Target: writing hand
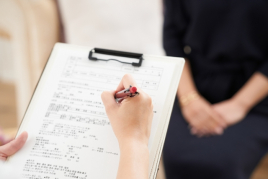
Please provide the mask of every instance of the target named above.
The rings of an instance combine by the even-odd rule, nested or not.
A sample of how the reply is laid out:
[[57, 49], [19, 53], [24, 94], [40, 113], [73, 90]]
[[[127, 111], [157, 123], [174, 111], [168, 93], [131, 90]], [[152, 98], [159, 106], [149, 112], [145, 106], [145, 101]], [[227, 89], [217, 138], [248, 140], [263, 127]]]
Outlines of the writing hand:
[[14, 154], [22, 148], [26, 141], [28, 137], [28, 136], [27, 132], [23, 132], [22, 134], [17, 137], [17, 138], [6, 144], [2, 146], [0, 146], [0, 160], [6, 161], [4, 160], [8, 159], [6, 158]]
[[123, 100], [120, 104], [116, 103], [114, 97], [115, 91], [108, 92], [108, 91], [102, 93], [102, 98], [104, 106], [114, 132], [117, 138], [119, 143], [120, 153], [120, 159], [118, 171], [117, 175], [117, 179], [126, 179], [124, 178], [133, 179], [145, 179], [149, 177], [149, 153], [148, 144], [151, 128], [153, 113], [153, 107], [151, 98], [139, 88], [134, 80], [131, 75], [125, 75], [119, 85], [116, 91], [120, 91], [127, 88], [131, 85], [137, 87], [138, 95], [132, 98], [128, 98]]
[[124, 100], [119, 104], [115, 101], [114, 97], [115, 91], [109, 91], [111, 92], [106, 91], [102, 93], [102, 98], [105, 108], [107, 114], [110, 121], [115, 134], [120, 144], [122, 144], [130, 140], [137, 140], [142, 142], [147, 145], [148, 143], [151, 128], [151, 124], [153, 115], [153, 107], [151, 98], [139, 88], [137, 86], [134, 80], [131, 75], [125, 75], [119, 85], [116, 91], [120, 91], [127, 88], [131, 85], [137, 87], [138, 95], [132, 98], [128, 98]]

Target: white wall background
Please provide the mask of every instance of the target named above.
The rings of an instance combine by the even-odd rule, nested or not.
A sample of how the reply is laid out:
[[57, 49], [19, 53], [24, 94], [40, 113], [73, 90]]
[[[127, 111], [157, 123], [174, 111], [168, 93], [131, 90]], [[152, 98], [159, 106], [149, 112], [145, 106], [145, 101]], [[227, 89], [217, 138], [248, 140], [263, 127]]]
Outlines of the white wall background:
[[[162, 47], [162, 0], [139, 0], [131, 1], [115, 0], [111, 1], [105, 0], [59, 0], [60, 8], [65, 30], [66, 41], [73, 44], [104, 48], [149, 54], [160, 55], [164, 54]], [[14, 60], [12, 54], [11, 46], [10, 42], [4, 39], [0, 39], [0, 46], [1, 50], [0, 57], [0, 80], [10, 82], [14, 82]]]
[[12, 45], [10, 41], [4, 38], [0, 38], [0, 80], [2, 81], [9, 82], [11, 83], [15, 81], [14, 61], [13, 56], [12, 49]]
[[161, 55], [163, 54], [162, 43], [162, 0], [131, 0], [133, 1], [125, 0], [115, 0], [111, 1], [105, 0], [81, 0], [77, 1], [73, 0], [60, 0], [60, 4], [65, 30], [66, 39], [68, 43], [91, 46], [92, 47], [108, 48], [149, 54]]

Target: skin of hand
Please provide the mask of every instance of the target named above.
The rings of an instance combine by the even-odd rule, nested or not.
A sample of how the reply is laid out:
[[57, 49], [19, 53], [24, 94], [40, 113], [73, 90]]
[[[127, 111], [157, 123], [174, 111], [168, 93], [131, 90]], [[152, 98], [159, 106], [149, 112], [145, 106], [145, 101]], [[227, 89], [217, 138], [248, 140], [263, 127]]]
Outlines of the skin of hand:
[[196, 135], [200, 137], [205, 136], [218, 134], [218, 135], [222, 134], [225, 127], [226, 127], [226, 123], [218, 113], [214, 110], [209, 102], [207, 102], [204, 98], [200, 98], [196, 100], [183, 107], [182, 108], [181, 110], [183, 115], [185, 119], [189, 124], [191, 128], [191, 133]]
[[[182, 107], [182, 112], [183, 116], [188, 123], [189, 123], [189, 127], [191, 128], [191, 133], [196, 135], [200, 137], [203, 136], [213, 135], [217, 134], [221, 134], [226, 126], [226, 124], [224, 120], [222, 120], [220, 116], [215, 112], [211, 106], [211, 104], [203, 98], [202, 97], [198, 99], [191, 102], [185, 106]], [[178, 97], [187, 95], [190, 93], [188, 92], [198, 91], [196, 87], [193, 79], [189, 60], [185, 58], [185, 65], [182, 74], [180, 84], [178, 88], [177, 95]]]
[[245, 108], [238, 103], [237, 104], [235, 100], [229, 99], [231, 100], [226, 100], [222, 102], [218, 103], [214, 105], [213, 104], [213, 109], [225, 120], [228, 126], [234, 125], [235, 124], [239, 122], [246, 116], [247, 112], [246, 108]]
[[21, 149], [24, 145], [28, 137], [28, 136], [27, 132], [24, 132], [17, 137], [17, 138], [6, 144], [2, 146], [0, 146], [0, 160], [5, 161], [7, 158], [8, 157], [14, 154]]
[[13, 139], [6, 138], [2, 130], [0, 128], [0, 146], [5, 144], [11, 141]]
[[268, 78], [262, 74], [258, 72], [257, 72], [252, 75], [252, 76], [240, 90], [230, 99], [213, 105], [214, 110], [220, 114], [222, 118], [226, 121], [228, 126], [233, 125], [241, 121], [252, 108], [253, 107], [260, 101], [268, 95]]
[[137, 86], [132, 76], [127, 74], [122, 79], [116, 91], [120, 91], [127, 88], [131, 85], [137, 87], [138, 95], [132, 98], [125, 99], [120, 103], [116, 103], [115, 98], [114, 100], [115, 91], [106, 91], [102, 93], [102, 100], [105, 107], [106, 112], [111, 124], [113, 130], [118, 140], [120, 151], [120, 159], [118, 171], [117, 175], [117, 179], [126, 178], [135, 179], [137, 178], [142, 179], [148, 178], [149, 158], [148, 144], [151, 128], [153, 114], [153, 110], [152, 99]]
[[[268, 80], [267, 76], [263, 75], [262, 73], [256, 72], [252, 76], [240, 90], [229, 100], [224, 101], [213, 105], [209, 104], [205, 99], [200, 99], [192, 102], [182, 108], [182, 113], [184, 117], [189, 124], [190, 125], [192, 134], [195, 134], [199, 136], [205, 136], [213, 134], [220, 134], [228, 125], [232, 125], [242, 120], [250, 109], [268, 95]], [[183, 71], [179, 88], [177, 93], [178, 97], [186, 95], [192, 91], [197, 91], [192, 75], [189, 59], [185, 59], [185, 66]]]

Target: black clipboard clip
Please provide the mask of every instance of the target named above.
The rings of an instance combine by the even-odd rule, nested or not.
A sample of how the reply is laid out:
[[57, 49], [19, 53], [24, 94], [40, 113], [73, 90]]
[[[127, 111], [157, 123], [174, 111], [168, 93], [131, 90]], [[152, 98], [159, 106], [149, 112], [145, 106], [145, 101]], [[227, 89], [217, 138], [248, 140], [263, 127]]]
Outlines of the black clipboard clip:
[[[96, 61], [96, 60], [107, 61], [112, 60], [117, 61], [121, 63], [130, 64], [132, 64], [132, 66], [140, 67], [142, 63], [143, 57], [142, 59], [143, 54], [128, 52], [118, 51], [105, 49], [97, 48], [93, 48], [89, 53], [88, 59]], [[93, 58], [93, 53], [97, 53], [101, 54], [117, 56], [121, 57], [134, 58], [139, 59], [139, 61], [138, 63], [132, 62], [126, 62], [115, 59], [101, 59], [94, 57]]]

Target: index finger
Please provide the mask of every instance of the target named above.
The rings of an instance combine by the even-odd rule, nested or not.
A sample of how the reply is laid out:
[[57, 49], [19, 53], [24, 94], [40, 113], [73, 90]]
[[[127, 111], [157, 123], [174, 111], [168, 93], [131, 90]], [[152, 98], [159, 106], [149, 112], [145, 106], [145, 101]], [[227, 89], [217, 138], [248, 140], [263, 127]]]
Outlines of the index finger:
[[133, 86], [137, 87], [137, 83], [136, 82], [133, 78], [132, 75], [128, 74], [125, 74], [121, 80], [120, 83], [117, 88], [116, 91], [120, 91], [130, 87], [130, 85]]

